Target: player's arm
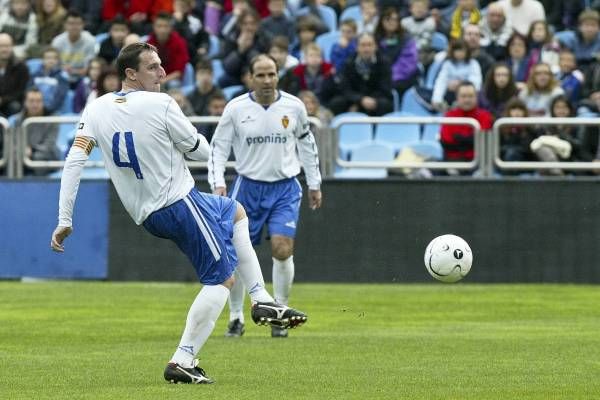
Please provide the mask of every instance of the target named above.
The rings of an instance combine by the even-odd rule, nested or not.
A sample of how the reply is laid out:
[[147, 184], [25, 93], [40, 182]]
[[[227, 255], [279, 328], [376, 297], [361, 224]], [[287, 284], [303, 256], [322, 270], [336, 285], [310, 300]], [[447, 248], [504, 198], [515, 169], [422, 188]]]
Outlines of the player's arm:
[[208, 179], [211, 189], [214, 194], [222, 195], [226, 195], [225, 172], [225, 166], [231, 150], [235, 128], [232, 117], [231, 107], [226, 106], [217, 126], [211, 142], [208, 166]]
[[67, 156], [65, 163], [61, 180], [61, 185], [59, 199], [59, 207], [58, 224], [52, 235], [51, 244], [52, 250], [59, 252], [64, 252], [63, 241], [69, 236], [72, 231], [72, 217], [74, 205], [78, 190], [81, 176], [81, 172], [94, 146], [93, 139], [85, 136], [76, 136], [73, 144]]
[[299, 114], [298, 125], [296, 132], [296, 140], [299, 157], [304, 170], [309, 190], [309, 207], [314, 210], [321, 207], [322, 199], [322, 194], [320, 189], [321, 181], [321, 176], [319, 166], [318, 150], [314, 136], [310, 129], [310, 125], [306, 110], [302, 105], [302, 109]]
[[175, 101], [171, 99], [167, 106], [166, 118], [167, 128], [175, 147], [189, 158], [198, 161], [207, 160], [209, 152], [209, 145], [205, 137], [197, 132], [195, 127], [183, 113]]

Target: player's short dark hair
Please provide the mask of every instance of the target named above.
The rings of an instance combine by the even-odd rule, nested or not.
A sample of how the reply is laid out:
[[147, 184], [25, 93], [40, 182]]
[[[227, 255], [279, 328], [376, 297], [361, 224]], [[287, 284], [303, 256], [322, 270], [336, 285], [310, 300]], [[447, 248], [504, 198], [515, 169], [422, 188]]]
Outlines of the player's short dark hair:
[[277, 73], [278, 71], [277, 63], [274, 58], [267, 54], [262, 53], [252, 58], [249, 64], [249, 70], [250, 74], [254, 74], [254, 67], [255, 63], [265, 58], [272, 61], [274, 63], [276, 70]]
[[137, 71], [139, 67], [140, 59], [140, 54], [145, 51], [152, 51], [158, 53], [156, 47], [150, 44], [143, 42], [138, 42], [129, 45], [121, 50], [116, 60], [116, 64], [119, 78], [123, 82], [126, 78], [126, 69], [131, 68]]

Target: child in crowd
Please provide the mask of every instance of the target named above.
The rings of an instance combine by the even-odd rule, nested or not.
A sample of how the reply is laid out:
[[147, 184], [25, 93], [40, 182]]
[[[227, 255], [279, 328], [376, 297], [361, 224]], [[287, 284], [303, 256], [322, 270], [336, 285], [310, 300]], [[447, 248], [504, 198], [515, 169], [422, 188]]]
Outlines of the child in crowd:
[[37, 87], [42, 94], [43, 98], [44, 106], [45, 111], [49, 114], [56, 113], [60, 108], [69, 89], [68, 75], [61, 69], [60, 62], [60, 56], [58, 50], [49, 46], [44, 51], [42, 55], [42, 67], [30, 77], [29, 83], [29, 87]]
[[102, 71], [106, 66], [106, 62], [103, 58], [95, 57], [89, 63], [86, 76], [78, 83], [75, 89], [73, 104], [73, 111], [76, 113], [81, 113], [86, 105], [88, 97], [92, 91], [96, 89], [97, 81]]
[[559, 52], [560, 48], [558, 42], [555, 41], [549, 27], [548, 23], [545, 21], [536, 21], [531, 25], [528, 36], [529, 58], [530, 65], [534, 65], [538, 63], [543, 62], [549, 65], [554, 73], [558, 73], [559, 67]]
[[126, 36], [130, 33], [129, 26], [126, 20], [122, 17], [118, 16], [110, 22], [109, 37], [102, 42], [99, 49], [98, 56], [104, 59], [107, 64], [111, 64], [117, 57], [120, 51], [123, 47]]
[[295, 68], [294, 73], [298, 78], [301, 90], [310, 90], [318, 97], [321, 102], [327, 102], [333, 91], [333, 78], [335, 70], [332, 64], [323, 61], [321, 50], [317, 44], [313, 43], [309, 43], [306, 47], [305, 54], [306, 61]]
[[356, 42], [358, 28], [356, 22], [352, 19], [345, 19], [340, 24], [340, 37], [337, 43], [334, 44], [331, 49], [330, 59], [336, 70], [337, 71], [341, 71], [342, 67], [346, 60], [356, 52]]
[[559, 66], [560, 70], [557, 77], [560, 82], [561, 87], [564, 91], [571, 104], [576, 105], [579, 103], [584, 79], [584, 75], [577, 67], [575, 56], [571, 50], [567, 49], [562, 49], [559, 54]]
[[366, 32], [370, 33], [374, 33], [376, 27], [378, 23], [379, 19], [377, 4], [376, 0], [360, 0], [360, 9], [362, 18], [358, 27], [358, 33]]
[[429, 0], [411, 0], [410, 5], [410, 15], [401, 19], [401, 26], [416, 40], [417, 48], [420, 52], [429, 49], [432, 37], [436, 29], [435, 19], [429, 15]]
[[[500, 156], [503, 161], [532, 161], [535, 159], [533, 154], [530, 149], [530, 145], [536, 136], [533, 128], [529, 125], [505, 125], [500, 132]], [[502, 116], [514, 118], [525, 118], [529, 117], [527, 108], [523, 101], [514, 97], [507, 102], [506, 107]]]
[[308, 14], [302, 16], [298, 18], [297, 23], [297, 33], [298, 41], [293, 45], [290, 54], [302, 62], [305, 62], [304, 53], [306, 46], [310, 43], [314, 43], [315, 39], [317, 35], [317, 31], [318, 21], [316, 21], [314, 16]]
[[478, 96], [478, 102], [481, 108], [488, 110], [496, 119], [503, 115], [507, 102], [518, 94], [518, 90], [516, 86], [511, 72], [508, 66], [504, 63], [498, 63], [491, 67], [486, 76], [483, 87]]
[[507, 62], [510, 68], [515, 81], [518, 88], [521, 89], [525, 87], [525, 83], [529, 75], [530, 64], [529, 62], [527, 41], [525, 37], [517, 33], [514, 33], [509, 39], [507, 44], [508, 54]]

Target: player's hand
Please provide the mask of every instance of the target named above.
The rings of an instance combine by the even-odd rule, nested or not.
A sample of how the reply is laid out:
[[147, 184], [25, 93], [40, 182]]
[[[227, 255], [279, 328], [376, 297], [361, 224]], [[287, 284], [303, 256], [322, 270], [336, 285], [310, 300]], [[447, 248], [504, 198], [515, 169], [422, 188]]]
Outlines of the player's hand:
[[64, 252], [63, 242], [72, 232], [72, 227], [57, 226], [52, 235], [51, 243], [51, 247], [53, 251], [60, 252]]
[[309, 206], [312, 210], [316, 210], [316, 209], [321, 207], [322, 201], [322, 194], [320, 190], [309, 190]]
[[213, 194], [216, 195], [223, 196], [227, 196], [227, 191], [225, 187], [217, 187], [213, 190]]

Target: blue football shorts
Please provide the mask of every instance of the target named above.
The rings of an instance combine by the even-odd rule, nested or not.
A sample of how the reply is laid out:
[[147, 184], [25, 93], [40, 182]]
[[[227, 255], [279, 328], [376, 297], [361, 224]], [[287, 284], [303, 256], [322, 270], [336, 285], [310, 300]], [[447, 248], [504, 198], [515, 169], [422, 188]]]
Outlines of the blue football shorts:
[[205, 285], [219, 285], [232, 275], [237, 265], [237, 256], [232, 243], [234, 220], [237, 208], [236, 202], [229, 198], [200, 192], [194, 188], [185, 198], [154, 212], [144, 221], [143, 226], [152, 234], [158, 237], [172, 240], [186, 255], [193, 264], [200, 282]]
[[294, 238], [296, 234], [296, 227], [298, 222], [300, 205], [302, 197], [302, 188], [296, 177], [273, 182], [266, 182], [253, 180], [242, 176], [238, 176], [229, 192], [229, 196], [243, 205], [249, 218], [249, 228], [252, 245], [260, 245], [263, 227], [267, 225], [268, 235], [279, 235]]

